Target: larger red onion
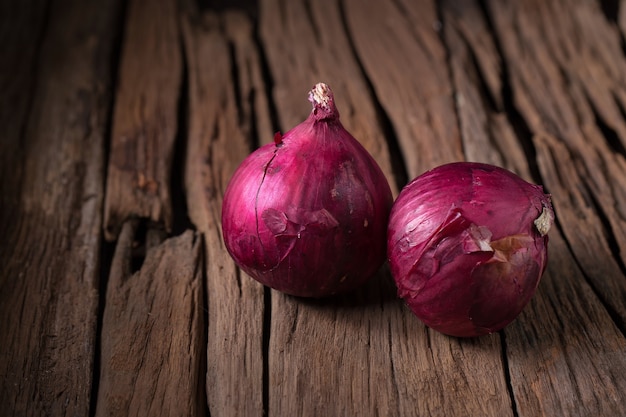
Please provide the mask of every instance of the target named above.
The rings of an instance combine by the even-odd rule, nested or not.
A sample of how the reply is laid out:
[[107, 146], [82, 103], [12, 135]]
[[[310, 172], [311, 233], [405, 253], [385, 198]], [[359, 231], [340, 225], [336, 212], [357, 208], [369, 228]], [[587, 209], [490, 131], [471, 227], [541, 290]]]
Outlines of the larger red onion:
[[398, 293], [412, 310], [426, 325], [445, 334], [463, 337], [482, 335], [499, 330], [515, 319], [534, 294], [547, 262], [547, 233], [553, 222], [554, 216], [549, 195], [544, 194], [542, 187], [530, 184], [507, 170], [486, 164], [460, 162], [440, 166], [416, 178], [403, 189], [394, 204], [390, 217], [388, 232], [388, 255], [391, 271], [398, 288]]
[[283, 135], [277, 134], [274, 143], [260, 147], [245, 159], [235, 172], [225, 192], [222, 211], [222, 227], [226, 248], [239, 266], [249, 275], [265, 285], [289, 294], [306, 297], [322, 297], [354, 289], [375, 273], [385, 260], [386, 229], [392, 198], [387, 179], [375, 161], [362, 145], [345, 130], [340, 122], [332, 93], [327, 85], [320, 83], [308, 95], [314, 109], [306, 120]]

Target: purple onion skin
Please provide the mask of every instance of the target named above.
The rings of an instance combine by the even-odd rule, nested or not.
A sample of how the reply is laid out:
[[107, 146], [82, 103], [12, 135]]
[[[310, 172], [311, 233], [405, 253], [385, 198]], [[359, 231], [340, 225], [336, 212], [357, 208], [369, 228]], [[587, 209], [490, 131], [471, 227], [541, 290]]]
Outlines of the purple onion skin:
[[234, 174], [225, 192], [222, 209], [222, 229], [226, 248], [240, 268], [262, 284], [291, 295], [318, 298], [350, 291], [361, 285], [379, 269], [386, 257], [386, 229], [392, 198], [388, 182], [378, 165], [362, 145], [342, 127], [330, 88], [319, 83], [311, 93], [310, 99], [315, 107], [308, 118], [282, 136], [278, 134], [274, 143], [262, 146], [244, 160]]
[[402, 190], [392, 208], [389, 223], [387, 239], [390, 268], [398, 289], [398, 294], [418, 318], [428, 326], [444, 334], [460, 337], [480, 336], [500, 330], [516, 318], [534, 294], [547, 263], [548, 230], [553, 222], [554, 216], [549, 195], [544, 194], [542, 187], [528, 183], [507, 170], [486, 164], [460, 162], [440, 166], [416, 178]]

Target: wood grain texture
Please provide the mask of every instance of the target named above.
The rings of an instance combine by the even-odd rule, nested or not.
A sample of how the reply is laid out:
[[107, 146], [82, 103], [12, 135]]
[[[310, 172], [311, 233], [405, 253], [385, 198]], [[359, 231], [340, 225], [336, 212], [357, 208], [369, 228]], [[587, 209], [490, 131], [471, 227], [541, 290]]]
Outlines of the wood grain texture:
[[[189, 71], [189, 128], [185, 174], [185, 185], [190, 219], [203, 235], [206, 243], [206, 263], [208, 319], [208, 331], [206, 391], [209, 410], [212, 416], [233, 415], [262, 416], [264, 405], [264, 385], [263, 327], [265, 311], [263, 286], [246, 276], [238, 270], [223, 245], [221, 230], [221, 200], [227, 184], [236, 167], [251, 150], [250, 134], [252, 130], [252, 118], [257, 117], [256, 127], [270, 126], [266, 108], [256, 106], [256, 102], [241, 99], [262, 94], [260, 63], [251, 39], [251, 22], [243, 15], [220, 15], [213, 13], [201, 14], [190, 6], [183, 18], [183, 32]], [[233, 66], [246, 63], [235, 72]], [[239, 95], [233, 86], [239, 84]]]
[[[33, 100], [25, 105], [21, 99], [16, 100], [14, 117], [28, 112], [26, 121], [22, 119], [2, 140], [10, 148], [19, 149], [18, 154], [2, 154], [4, 168], [15, 167], [10, 176], [2, 177], [1, 182], [12, 184], [2, 190], [21, 190], [7, 196], [10, 218], [2, 216], [3, 234], [0, 268], [0, 406], [5, 415], [32, 416], [47, 415], [89, 415], [95, 348], [98, 299], [98, 279], [105, 132], [111, 85], [110, 62], [119, 9], [116, 1], [101, 4], [72, 1], [59, 1], [49, 11], [45, 32], [34, 31], [36, 37], [43, 35], [43, 44], [33, 51], [33, 41], [25, 37], [24, 49], [17, 58], [15, 71], [24, 71], [14, 79]], [[42, 24], [40, 12], [35, 11], [30, 22]], [[34, 74], [33, 90], [24, 85], [30, 74]], [[34, 58], [36, 63], [36, 73], [29, 68]], [[27, 7], [45, 7], [41, 4], [23, 4]]]
[[358, 56], [372, 84], [378, 99], [393, 124], [410, 179], [442, 163], [462, 160], [463, 156], [457, 121], [455, 116], [452, 90], [446, 60], [446, 50], [439, 37], [440, 23], [438, 19], [435, 2], [416, 2], [408, 1], [388, 2], [347, 0], [345, 4], [345, 16]]
[[[0, 2], [0, 235], [0, 408], [2, 415], [112, 415], [279, 416], [607, 416], [622, 415], [626, 404], [626, 101], [626, 3], [607, 0], [396, 0], [389, 2], [370, 0], [183, 0], [78, 2], [74, 0]], [[320, 80], [333, 87], [342, 123], [377, 159], [397, 195], [406, 181], [437, 165], [456, 160], [482, 161], [505, 167], [551, 192], [558, 220], [550, 233], [549, 264], [535, 297], [516, 320], [501, 332], [476, 339], [451, 338], [427, 328], [399, 301], [387, 265], [358, 292], [322, 300], [299, 299], [265, 288], [238, 269], [224, 247], [221, 231], [221, 199], [234, 170], [250, 152], [304, 120], [310, 111], [307, 91]]]
[[133, 217], [147, 218], [162, 225], [170, 232], [172, 223], [171, 181], [173, 150], [178, 128], [178, 108], [182, 77], [181, 43], [177, 15], [177, 2], [173, 0], [134, 0], [129, 3], [116, 94], [107, 175], [105, 210], [106, 237], [110, 240], [114, 239], [124, 221]]
[[101, 366], [96, 416], [136, 416], [153, 415], [176, 416], [203, 416], [206, 407], [203, 390], [205, 343], [204, 333], [202, 251], [200, 234], [189, 231], [179, 236], [148, 246], [146, 255], [140, 270], [132, 273], [133, 251], [137, 243], [137, 221], [131, 221], [124, 224], [118, 240], [109, 277], [102, 329]]

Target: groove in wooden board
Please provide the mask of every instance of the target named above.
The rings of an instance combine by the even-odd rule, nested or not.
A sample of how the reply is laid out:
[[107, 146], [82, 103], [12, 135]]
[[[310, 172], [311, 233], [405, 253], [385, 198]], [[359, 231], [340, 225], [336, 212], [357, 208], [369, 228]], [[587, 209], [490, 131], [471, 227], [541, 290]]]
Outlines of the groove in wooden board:
[[[356, 46], [356, 52], [365, 69], [366, 74], [372, 83], [377, 96], [392, 122], [405, 158], [410, 180], [425, 171], [443, 163], [462, 160], [463, 156], [457, 120], [455, 116], [451, 85], [446, 62], [446, 52], [437, 32], [438, 22], [434, 2], [408, 2], [401, 8], [399, 2], [353, 1], [349, 0], [344, 3], [349, 30]], [[408, 20], [409, 14], [414, 19]]]
[[263, 142], [264, 143], [273, 138], [274, 133], [271, 114], [272, 106], [265, 92], [265, 86], [266, 80], [263, 73], [259, 48], [254, 39], [255, 35], [253, 25], [249, 16], [242, 13], [225, 11], [221, 15], [226, 39], [232, 51], [232, 62], [233, 74], [239, 77], [233, 81], [238, 87], [239, 97], [235, 98], [238, 103], [238, 116], [239, 126], [252, 148]]
[[487, 23], [478, 2], [463, 2], [447, 1], [442, 3], [443, 30], [454, 86], [455, 102], [466, 160], [494, 164], [511, 170], [529, 182], [534, 182], [530, 165], [537, 162], [526, 159], [534, 157], [532, 150], [525, 153], [525, 139], [512, 125], [511, 116], [506, 113], [501, 60], [491, 33], [488, 32]]
[[206, 406], [202, 392], [205, 346], [204, 330], [201, 237], [196, 233], [188, 231], [149, 249], [141, 269], [133, 274], [130, 269], [131, 259], [136, 237], [137, 220], [124, 223], [118, 239], [110, 273], [102, 329], [101, 366], [96, 416], [118, 415], [139, 416], [149, 414], [191, 416], [202, 416]]
[[[466, 160], [487, 163], [511, 169], [512, 167], [505, 166], [504, 161], [526, 160], [524, 154], [519, 152], [519, 147], [505, 147], [499, 143], [499, 138], [492, 137], [491, 125], [492, 119], [487, 104], [487, 99], [481, 89], [480, 75], [484, 70], [480, 71], [474, 66], [472, 56], [473, 51], [468, 48], [463, 38], [465, 34], [460, 31], [454, 16], [462, 12], [453, 8], [459, 3], [453, 1], [444, 3], [442, 7], [443, 20], [444, 24], [443, 28], [445, 43], [449, 51], [449, 61], [452, 78], [454, 85], [455, 109], [459, 119], [459, 126]], [[466, 2], [463, 12], [477, 9], [477, 4], [470, 4]], [[502, 152], [518, 152], [506, 159], [502, 154]], [[487, 66], [487, 74], [493, 74], [492, 67]], [[493, 54], [482, 54], [489, 57], [493, 59]], [[496, 100], [500, 98], [499, 91], [497, 91]]]
[[[37, 63], [35, 90], [28, 108], [27, 124], [24, 132], [3, 139], [17, 143], [24, 157], [7, 154], [7, 166], [24, 163], [22, 167], [0, 181], [18, 184], [21, 193], [15, 193], [11, 226], [3, 238], [12, 244], [10, 250], [2, 253], [0, 319], [0, 371], [3, 381], [0, 396], [1, 409], [13, 415], [88, 415], [90, 409], [98, 300], [98, 274], [100, 242], [104, 146], [107, 108], [110, 102], [111, 73], [106, 64], [111, 57], [114, 36], [118, 28], [119, 2], [113, 1], [105, 5], [72, 1], [59, 1], [48, 12], [45, 36], [37, 57], [24, 57]], [[32, 54], [27, 43], [20, 46]], [[24, 66], [25, 74], [33, 74]]]
[[162, 225], [170, 232], [172, 224], [172, 208], [170, 184], [174, 144], [178, 125], [177, 115], [182, 77], [182, 57], [180, 47], [180, 36], [177, 17], [177, 2], [173, 0], [148, 1], [144, 0], [132, 0], [129, 6], [115, 101], [107, 175], [105, 206], [105, 231], [107, 239], [113, 241], [123, 222], [132, 217], [144, 217]]
[[[189, 130], [185, 174], [185, 185], [190, 218], [204, 237], [205, 241], [208, 316], [207, 377], [206, 385], [208, 406], [211, 412], [234, 415], [259, 416], [263, 415], [263, 375], [264, 361], [262, 345], [263, 336], [264, 298], [262, 285], [239, 272], [222, 243], [221, 230], [221, 200], [227, 184], [235, 169], [250, 151], [250, 144], [246, 137], [250, 132], [249, 119], [238, 117], [237, 98], [234, 93], [228, 40], [220, 30], [224, 16], [211, 13], [197, 16], [191, 8], [181, 19], [189, 71]], [[244, 88], [262, 91], [262, 86], [254, 84], [260, 80], [260, 68], [255, 48], [251, 45], [252, 39], [238, 38], [233, 40], [234, 56], [249, 64], [250, 73], [239, 70], [238, 74], [249, 77], [246, 82], [239, 82], [242, 98], [249, 93]], [[251, 25], [247, 19], [241, 19], [238, 25]], [[256, 117], [264, 117], [265, 112], [255, 111]], [[256, 126], [268, 126], [270, 122], [262, 121]]]
[[623, 4], [620, 4], [619, 11], [618, 9], [617, 23], [621, 32], [622, 39], [626, 39], [626, 6], [625, 8]]
[[[469, 66], [475, 65], [483, 80], [490, 99], [494, 105], [494, 110], [500, 112], [504, 111], [504, 104], [501, 96], [503, 87], [501, 58], [498, 54], [495, 40], [480, 5], [477, 1], [467, 1], [461, 2], [450, 0], [441, 2], [442, 23], [450, 60], [451, 58], [460, 59], [451, 50], [456, 44], [456, 48], [468, 48], [470, 56], [463, 56], [463, 61]], [[449, 40], [450, 31], [458, 34], [456, 40]]]

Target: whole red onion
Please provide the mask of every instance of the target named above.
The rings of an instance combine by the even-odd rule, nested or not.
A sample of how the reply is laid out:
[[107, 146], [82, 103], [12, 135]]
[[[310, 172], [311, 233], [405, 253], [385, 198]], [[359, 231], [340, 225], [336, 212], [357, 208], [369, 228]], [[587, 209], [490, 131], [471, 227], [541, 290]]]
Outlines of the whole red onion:
[[542, 187], [530, 184], [507, 170], [486, 164], [461, 162], [440, 166], [417, 177], [402, 190], [392, 208], [388, 229], [388, 257], [392, 274], [398, 288], [398, 293], [417, 317], [430, 327], [445, 334], [462, 337], [478, 336], [499, 330], [515, 319], [534, 294], [547, 263], [547, 233], [553, 222], [554, 216], [549, 195], [544, 194]]
[[265, 285], [289, 294], [306, 297], [322, 297], [354, 289], [374, 274], [385, 260], [386, 230], [388, 217], [392, 202], [390, 187], [385, 176], [373, 158], [358, 141], [349, 134], [340, 123], [332, 92], [327, 85], [320, 83], [308, 95], [314, 108], [307, 119], [283, 135], [277, 134], [273, 143], [260, 147], [244, 160], [233, 175], [224, 196], [222, 211], [222, 228], [226, 248], [237, 264], [249, 275]]

